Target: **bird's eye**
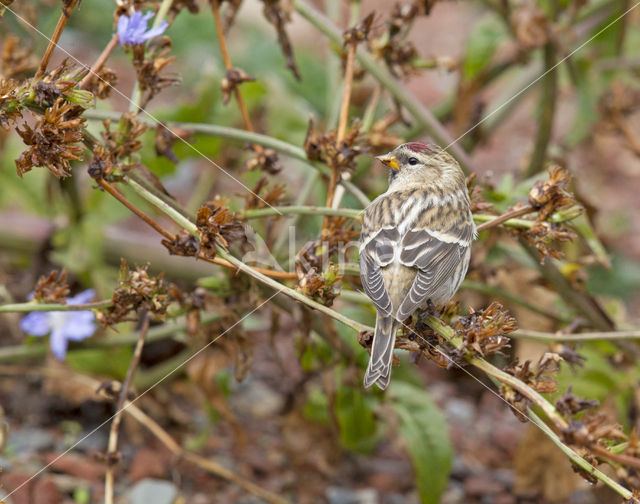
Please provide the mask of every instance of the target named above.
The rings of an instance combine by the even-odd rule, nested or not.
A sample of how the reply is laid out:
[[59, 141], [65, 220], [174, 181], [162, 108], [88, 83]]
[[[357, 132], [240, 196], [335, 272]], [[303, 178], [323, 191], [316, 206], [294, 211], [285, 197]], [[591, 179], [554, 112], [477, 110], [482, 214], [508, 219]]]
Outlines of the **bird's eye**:
[[414, 157], [410, 157], [408, 160], [409, 165], [417, 165], [419, 163], [418, 159]]

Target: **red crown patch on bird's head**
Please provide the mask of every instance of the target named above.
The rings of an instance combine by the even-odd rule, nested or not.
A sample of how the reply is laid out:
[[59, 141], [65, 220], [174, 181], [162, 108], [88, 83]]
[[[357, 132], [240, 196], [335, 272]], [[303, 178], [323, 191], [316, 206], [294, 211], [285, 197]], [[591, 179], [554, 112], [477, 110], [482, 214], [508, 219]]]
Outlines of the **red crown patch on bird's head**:
[[420, 142], [410, 142], [405, 144], [406, 147], [413, 152], [420, 153], [433, 153], [434, 149], [430, 146], [424, 143]]

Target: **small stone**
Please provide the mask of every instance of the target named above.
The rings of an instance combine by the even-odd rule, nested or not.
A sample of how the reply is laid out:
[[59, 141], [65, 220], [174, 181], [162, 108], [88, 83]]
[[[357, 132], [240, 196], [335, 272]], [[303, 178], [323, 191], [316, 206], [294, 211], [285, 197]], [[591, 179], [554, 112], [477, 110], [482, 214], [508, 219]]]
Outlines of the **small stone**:
[[9, 430], [8, 447], [21, 458], [27, 458], [33, 454], [51, 449], [54, 445], [54, 437], [46, 431], [41, 429], [31, 428], [22, 428], [22, 429]]
[[489, 494], [496, 494], [504, 490], [504, 486], [494, 480], [487, 474], [476, 474], [478, 475], [473, 475], [465, 479], [464, 484], [464, 489], [467, 495], [474, 496], [485, 496]]
[[376, 490], [372, 489], [362, 489], [358, 490], [340, 487], [330, 487], [326, 489], [326, 494], [329, 504], [378, 504], [378, 494]]
[[136, 484], [127, 494], [130, 504], [172, 504], [178, 494], [176, 487], [171, 483], [167, 481], [155, 479], [145, 479]]

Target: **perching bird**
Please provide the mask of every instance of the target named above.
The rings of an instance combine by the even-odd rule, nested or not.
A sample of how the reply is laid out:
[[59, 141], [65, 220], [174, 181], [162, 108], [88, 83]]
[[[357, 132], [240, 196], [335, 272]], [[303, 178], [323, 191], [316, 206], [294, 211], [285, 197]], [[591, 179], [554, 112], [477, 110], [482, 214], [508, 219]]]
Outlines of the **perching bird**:
[[444, 303], [452, 298], [465, 276], [470, 258], [470, 245], [477, 235], [470, 208], [470, 202], [463, 172], [457, 162], [440, 147], [412, 141], [399, 146], [388, 154], [377, 158], [391, 169], [388, 190], [375, 199], [365, 210], [359, 247], [361, 279], [365, 291], [376, 307], [377, 316], [371, 356], [364, 380], [365, 388], [375, 383], [383, 390], [389, 385], [396, 334], [403, 321], [417, 309], [426, 305], [429, 300], [436, 305]]

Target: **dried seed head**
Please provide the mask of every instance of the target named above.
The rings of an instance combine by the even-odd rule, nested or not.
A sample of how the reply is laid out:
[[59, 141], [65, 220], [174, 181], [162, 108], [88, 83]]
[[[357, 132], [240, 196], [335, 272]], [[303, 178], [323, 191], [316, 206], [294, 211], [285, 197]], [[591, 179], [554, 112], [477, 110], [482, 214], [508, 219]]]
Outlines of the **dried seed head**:
[[223, 104], [225, 105], [230, 101], [231, 93], [235, 91], [239, 85], [245, 82], [255, 82], [255, 78], [243, 70], [238, 68], [230, 68], [226, 73], [221, 82], [222, 98]]
[[21, 131], [20, 127], [16, 129], [26, 145], [30, 146], [16, 161], [17, 170], [20, 177], [34, 167], [45, 166], [57, 177], [62, 178], [70, 176], [71, 160], [79, 160], [84, 149], [83, 145], [74, 145], [82, 142], [85, 119], [77, 117], [78, 113], [77, 106], [65, 102], [61, 98], [52, 106], [47, 108], [43, 116], [39, 117], [33, 130], [26, 122]]
[[275, 184], [270, 188], [267, 187], [268, 183], [268, 179], [264, 176], [259, 179], [257, 183], [245, 197], [245, 210], [261, 208], [264, 208], [268, 206], [275, 206], [280, 203], [286, 192], [286, 184]]
[[[170, 301], [170, 297], [167, 292], [167, 286], [162, 273], [156, 277], [150, 276], [148, 272], [149, 263], [143, 267], [137, 266], [135, 270], [129, 270], [127, 262], [121, 258], [121, 263], [119, 287], [115, 290], [112, 299], [112, 306], [96, 314], [98, 321], [105, 327], [127, 320], [130, 314], [142, 310], [150, 312], [155, 318], [163, 320]], [[137, 316], [133, 319], [137, 320]]]
[[64, 269], [60, 271], [54, 270], [47, 276], [41, 276], [35, 286], [34, 289], [33, 299], [43, 303], [65, 303], [70, 291], [67, 281], [67, 273]]
[[203, 252], [209, 257], [215, 257], [216, 253], [216, 244], [226, 250], [231, 242], [246, 239], [244, 227], [224, 205], [224, 201], [217, 199], [201, 207], [198, 211], [196, 219], [196, 225], [200, 234], [200, 245], [199, 250]]

